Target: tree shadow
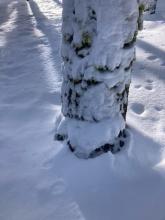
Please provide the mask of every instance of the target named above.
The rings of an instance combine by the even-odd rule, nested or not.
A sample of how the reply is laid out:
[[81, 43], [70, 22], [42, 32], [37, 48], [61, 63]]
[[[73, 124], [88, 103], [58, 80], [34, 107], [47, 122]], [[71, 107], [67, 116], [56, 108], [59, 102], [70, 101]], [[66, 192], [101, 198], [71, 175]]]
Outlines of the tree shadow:
[[10, 15], [15, 8], [15, 3], [16, 5], [15, 1], [13, 4], [11, 1], [10, 5], [8, 5], [5, 3], [1, 3], [0, 12], [0, 25], [2, 25], [7, 21], [8, 21]]
[[[50, 47], [51, 48], [52, 58], [54, 58], [54, 65], [59, 73], [61, 72], [61, 64], [62, 60], [60, 54], [61, 36], [61, 35], [60, 31], [56, 29], [55, 24], [59, 24], [60, 23], [59, 19], [55, 19], [53, 25], [51, 22], [45, 15], [41, 12], [39, 7], [35, 1], [31, 0], [29, 3], [31, 9], [37, 23], [37, 27], [44, 35], [47, 39]], [[60, 75], [58, 76], [62, 79]]]
[[[25, 117], [28, 118], [31, 114], [35, 114], [35, 107], [38, 103], [38, 106], [42, 106], [51, 104], [60, 105], [60, 83], [61, 79], [60, 70], [60, 58], [57, 53], [58, 48], [56, 47], [60, 38], [59, 32], [53, 29], [53, 34], [51, 36], [55, 41], [57, 37], [57, 41], [54, 45], [53, 55], [48, 53], [50, 48], [50, 44], [48, 44], [47, 36], [36, 32], [34, 17], [30, 14], [28, 5], [26, 1], [15, 4], [16, 14], [15, 21], [13, 18], [13, 29], [5, 34], [5, 44], [1, 47], [0, 60], [1, 82], [0, 80], [1, 85], [0, 90], [2, 99], [5, 104], [18, 107], [22, 105], [25, 109]], [[28, 116], [27, 112], [30, 107], [34, 107], [34, 111], [29, 112], [29, 116]], [[20, 120], [21, 117], [17, 114], [16, 119]], [[10, 112], [10, 116], [13, 114]]]
[[[135, 63], [133, 73], [133, 78], [142, 78], [144, 81], [144, 72], [147, 72], [149, 74], [148, 77], [154, 76], [160, 80], [165, 80], [165, 76], [164, 71], [165, 64], [161, 64], [160, 66], [156, 67], [152, 65], [146, 65], [144, 62], [136, 61], [136, 65]], [[140, 66], [141, 70], [139, 72], [139, 68]]]
[[159, 58], [159, 59], [164, 61], [165, 55], [165, 51], [162, 50], [147, 42], [140, 39], [138, 39], [137, 42], [137, 46], [141, 48], [147, 52], [152, 54], [156, 57]]
[[[158, 78], [164, 80], [165, 80], [164, 70], [165, 64], [164, 58], [165, 56], [165, 52], [162, 50], [151, 44], [140, 39], [138, 39], [137, 42], [137, 47], [138, 47], [144, 50], [148, 55], [147, 60], [145, 58], [144, 62], [142, 59], [141, 61], [137, 60], [136, 61], [134, 65], [134, 71], [133, 77], [144, 77], [144, 70], [146, 73], [146, 71]], [[159, 61], [157, 64], [157, 66], [154, 65], [157, 59], [159, 59]]]

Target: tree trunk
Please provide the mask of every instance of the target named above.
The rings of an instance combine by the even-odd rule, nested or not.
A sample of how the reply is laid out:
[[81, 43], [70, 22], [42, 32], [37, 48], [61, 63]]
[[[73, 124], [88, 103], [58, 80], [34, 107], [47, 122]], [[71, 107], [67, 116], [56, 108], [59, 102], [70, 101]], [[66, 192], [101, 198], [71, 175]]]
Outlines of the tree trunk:
[[104, 152], [110, 151], [114, 153], [121, 150], [124, 145], [126, 135], [125, 132], [129, 88], [131, 80], [131, 71], [133, 62], [135, 59], [135, 50], [134, 46], [136, 39], [138, 26], [139, 8], [137, 0], [73, 0], [63, 0], [63, 20], [62, 31], [63, 37], [62, 46], [63, 68], [62, 101], [62, 112], [64, 117], [59, 126], [56, 138], [60, 140], [66, 139], [71, 150], [79, 157], [85, 158], [94, 157]]
[[156, 10], [157, 0], [147, 0], [149, 1], [148, 5], [148, 9], [150, 13], [151, 14], [155, 14]]
[[144, 11], [149, 11], [150, 14], [154, 14], [156, 11], [157, 0], [138, 0], [140, 5], [142, 6], [143, 4], [144, 8]]
[[138, 25], [138, 29], [141, 30], [143, 29], [143, 16], [144, 12], [149, 12], [151, 14], [155, 14], [156, 10], [157, 0], [138, 0], [139, 8], [139, 12]]

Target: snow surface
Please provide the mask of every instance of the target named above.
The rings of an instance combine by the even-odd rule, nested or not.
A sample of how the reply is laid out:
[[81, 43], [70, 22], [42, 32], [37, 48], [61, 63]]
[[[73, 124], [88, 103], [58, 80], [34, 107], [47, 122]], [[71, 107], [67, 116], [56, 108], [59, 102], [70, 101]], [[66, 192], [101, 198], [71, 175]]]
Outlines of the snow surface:
[[129, 105], [127, 122], [131, 135], [130, 147], [113, 156], [110, 152], [97, 158], [88, 160], [80, 160], [70, 153], [66, 146], [53, 140], [57, 119], [60, 114], [60, 91], [61, 81], [60, 68], [61, 60], [59, 55], [61, 18], [61, 2], [57, 0], [32, 0], [28, 3], [24, 0], [0, 0], [0, 220], [111, 220], [165, 220], [165, 155], [164, 151], [165, 141], [165, 47], [165, 0], [158, 0], [157, 14], [147, 16], [144, 25], [145, 29], [139, 34], [137, 49], [137, 56], [129, 98]]

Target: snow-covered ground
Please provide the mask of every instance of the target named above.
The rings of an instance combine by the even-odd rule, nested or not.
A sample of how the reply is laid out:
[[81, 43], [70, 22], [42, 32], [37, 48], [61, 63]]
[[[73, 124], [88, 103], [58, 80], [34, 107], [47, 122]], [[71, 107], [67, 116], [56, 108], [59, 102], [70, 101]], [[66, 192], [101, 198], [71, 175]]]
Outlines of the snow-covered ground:
[[0, 0], [0, 220], [125, 220], [165, 220], [165, 101], [165, 4], [164, 0], [158, 0], [157, 14], [147, 16], [145, 22], [145, 28], [139, 35], [137, 49], [137, 59], [134, 70], [129, 100], [129, 108], [127, 120], [131, 136], [130, 146], [123, 151], [115, 155], [108, 153], [94, 159], [82, 160], [75, 157], [64, 144], [54, 141], [55, 125], [60, 112], [60, 90], [61, 82], [60, 65], [61, 61], [59, 53], [60, 43], [61, 11], [61, 0], [30, 0], [28, 4], [25, 0]]

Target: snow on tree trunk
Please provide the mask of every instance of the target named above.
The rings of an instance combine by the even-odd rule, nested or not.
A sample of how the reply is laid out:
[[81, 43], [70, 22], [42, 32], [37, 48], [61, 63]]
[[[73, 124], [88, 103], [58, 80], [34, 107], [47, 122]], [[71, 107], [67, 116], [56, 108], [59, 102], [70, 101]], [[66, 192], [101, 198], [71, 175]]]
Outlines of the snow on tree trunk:
[[157, 0], [148, 0], [148, 1], [147, 5], [146, 10], [149, 10], [150, 14], [154, 14], [156, 10], [156, 8]]
[[142, 7], [143, 6], [144, 7], [144, 11], [149, 11], [150, 14], [154, 14], [156, 10], [157, 0], [138, 0], [140, 6]]
[[146, 11], [150, 13], [150, 14], [154, 14], [156, 11], [157, 0], [138, 0], [139, 8], [139, 14], [138, 25], [138, 29], [141, 30], [143, 29], [143, 15], [145, 11], [146, 13]]
[[104, 152], [110, 151], [114, 153], [120, 150], [124, 145], [126, 135], [125, 132], [129, 88], [131, 80], [131, 69], [135, 56], [135, 50], [134, 46], [136, 39], [137, 31], [138, 27], [139, 7], [137, 0], [78, 0], [63, 0], [63, 22], [62, 29], [63, 39], [62, 46], [63, 68], [62, 101], [62, 112], [64, 117], [59, 126], [56, 138], [60, 140], [66, 139], [71, 150], [79, 157], [85, 158], [94, 157]]

